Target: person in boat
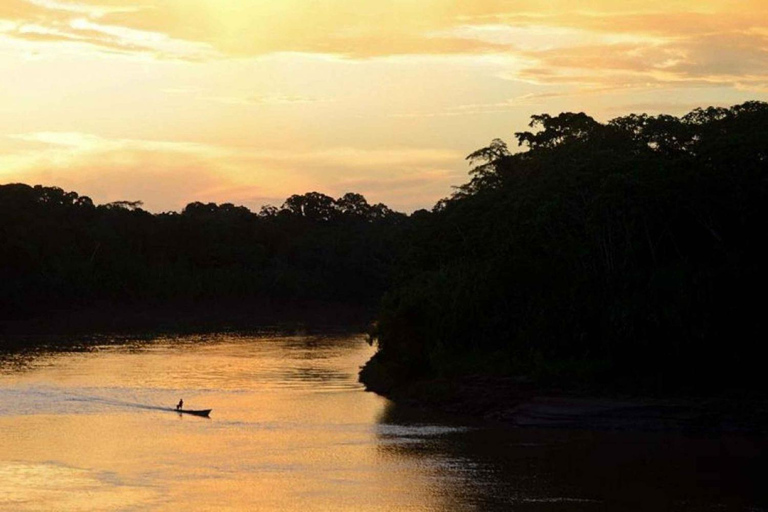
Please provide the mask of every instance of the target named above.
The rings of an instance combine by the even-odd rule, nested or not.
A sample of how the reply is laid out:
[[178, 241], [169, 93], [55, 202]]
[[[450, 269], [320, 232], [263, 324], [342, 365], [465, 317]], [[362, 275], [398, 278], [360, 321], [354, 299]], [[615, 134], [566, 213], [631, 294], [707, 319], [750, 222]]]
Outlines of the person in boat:
[[176, 407], [176, 410], [181, 410], [183, 406], [183, 399], [180, 399], [179, 402]]

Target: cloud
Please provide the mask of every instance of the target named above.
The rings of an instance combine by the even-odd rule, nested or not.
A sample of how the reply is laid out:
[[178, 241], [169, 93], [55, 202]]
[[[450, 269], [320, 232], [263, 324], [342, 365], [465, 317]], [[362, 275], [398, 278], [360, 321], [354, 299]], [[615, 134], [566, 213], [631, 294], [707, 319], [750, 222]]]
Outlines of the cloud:
[[612, 86], [618, 88], [641, 85], [648, 88], [673, 85], [684, 86], [740, 86], [746, 89], [763, 86], [768, 82], [768, 35], [756, 33], [725, 33], [690, 36], [667, 43], [635, 44], [624, 43], [605, 46], [583, 46], [527, 52], [527, 57], [536, 60], [536, 64], [512, 76], [543, 84], [562, 83], [589, 85], [596, 87]]
[[0, 10], [0, 36], [6, 39], [32, 43], [65, 43], [69, 45], [79, 45], [113, 53], [153, 55], [157, 58], [195, 60], [211, 58], [217, 53], [209, 45], [192, 40], [176, 39], [161, 31], [148, 31], [125, 25], [106, 23], [105, 19], [111, 16], [141, 13], [154, 7], [148, 3], [131, 5], [127, 2], [106, 1], [98, 4], [47, 0], [3, 0]]
[[78, 3], [69, 1], [45, 0], [26, 0], [26, 3], [34, 6], [41, 7], [50, 10], [64, 11], [88, 15], [92, 17], [101, 17], [108, 13], [121, 12], [134, 12], [140, 9], [135, 6], [124, 5], [120, 6], [111, 5], [96, 5], [85, 3]]
[[[628, 87], [639, 84], [727, 84], [745, 89], [763, 90], [767, 81], [768, 13], [762, 0], [741, 0], [738, 9], [724, 0], [613, 1], [591, 0], [576, 3], [563, 0], [538, 1], [480, 0], [471, 3], [446, 0], [381, 2], [361, 0], [351, 6], [347, 0], [256, 2], [225, 0], [5, 0], [0, 8], [0, 35], [29, 42], [81, 44], [111, 52], [148, 54], [158, 58], [197, 60], [252, 57], [289, 52], [340, 56], [353, 59], [388, 57], [402, 55], [505, 55], [530, 63], [524, 70], [509, 70], [510, 76], [535, 83]], [[238, 98], [239, 103], [256, 104], [253, 98]]]
[[621, 1], [614, 8], [591, 1], [593, 9], [584, 8], [580, 11], [558, 5], [549, 10], [500, 14], [481, 20], [483, 24], [464, 26], [460, 32], [463, 36], [506, 41], [534, 65], [507, 73], [506, 79], [521, 79], [540, 84], [566, 84], [599, 88], [613, 87], [617, 89], [642, 86], [650, 88], [674, 86], [729, 86], [746, 90], [763, 91], [768, 77], [768, 11], [759, 0], [744, 0], [735, 12], [731, 3], [714, 1], [693, 3], [683, 2], [652, 2], [633, 6]]
[[229, 96], [198, 96], [204, 99], [218, 103], [229, 105], [256, 106], [264, 105], [269, 106], [302, 105], [317, 103], [329, 102], [334, 100], [317, 98], [317, 97], [297, 95], [276, 94], [272, 95]]
[[243, 2], [239, 0], [137, 0], [130, 2], [117, 0], [72, 2], [64, 0], [6, 0], [0, 8], [0, 19], [12, 23], [13, 27], [2, 32], [7, 37], [30, 40], [28, 27], [34, 25], [37, 33], [46, 33], [46, 40], [66, 42], [76, 41], [111, 51], [121, 49], [126, 51], [147, 52], [162, 58], [200, 59], [222, 57], [249, 57], [284, 52], [332, 54], [354, 57], [367, 57], [418, 53], [433, 54], [473, 53], [500, 49], [495, 44], [459, 38], [441, 38], [429, 33], [428, 27], [440, 28], [445, 20], [433, 5], [399, 1], [387, 3], [365, 1], [353, 8], [345, 1], [308, 2], [300, 0], [283, 0], [279, 2]]

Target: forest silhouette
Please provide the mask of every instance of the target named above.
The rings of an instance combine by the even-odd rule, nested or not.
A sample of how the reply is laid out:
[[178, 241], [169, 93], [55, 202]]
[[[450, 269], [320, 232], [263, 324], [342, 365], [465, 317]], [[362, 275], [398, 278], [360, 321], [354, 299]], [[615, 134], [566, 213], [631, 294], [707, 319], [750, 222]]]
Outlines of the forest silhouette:
[[98, 305], [127, 305], [144, 302], [234, 301], [267, 298], [290, 300], [309, 299], [371, 303], [383, 293], [392, 267], [391, 239], [406, 217], [380, 204], [370, 206], [360, 194], [347, 194], [337, 200], [316, 192], [288, 197], [281, 208], [266, 206], [258, 214], [233, 204], [190, 203], [180, 212], [152, 214], [142, 209], [140, 202], [119, 201], [95, 207], [90, 198], [53, 187], [13, 184], [0, 187], [0, 257], [3, 286], [0, 297], [4, 319], [22, 315], [39, 315], [47, 310]]
[[514, 153], [501, 139], [469, 155], [470, 180], [432, 208], [404, 215], [351, 192], [337, 199], [315, 192], [289, 197], [281, 207], [264, 207], [258, 214], [232, 204], [190, 203], [179, 213], [148, 214], [136, 201], [95, 206], [89, 198], [53, 187], [12, 184], [0, 188], [0, 321], [76, 306], [186, 300], [207, 302], [269, 299], [334, 301], [379, 306], [372, 334], [380, 350], [362, 373], [363, 380], [400, 382], [467, 375], [525, 376], [538, 382], [568, 386], [595, 386], [658, 392], [683, 390], [758, 389], [763, 367], [760, 356], [765, 337], [766, 237], [768, 225], [768, 103], [748, 102], [734, 107], [697, 109], [684, 116], [627, 115], [602, 124], [582, 112], [532, 116], [531, 130], [514, 134], [522, 150]]

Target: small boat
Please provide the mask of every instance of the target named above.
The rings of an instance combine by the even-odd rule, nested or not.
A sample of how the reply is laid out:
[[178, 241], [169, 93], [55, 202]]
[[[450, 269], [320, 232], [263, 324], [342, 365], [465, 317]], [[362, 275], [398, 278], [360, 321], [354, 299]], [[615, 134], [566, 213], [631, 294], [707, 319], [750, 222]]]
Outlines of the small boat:
[[189, 414], [204, 417], [209, 417], [209, 415], [212, 410], [213, 409], [201, 410], [193, 410], [177, 409], [173, 409], [180, 414], [184, 413], [185, 414]]

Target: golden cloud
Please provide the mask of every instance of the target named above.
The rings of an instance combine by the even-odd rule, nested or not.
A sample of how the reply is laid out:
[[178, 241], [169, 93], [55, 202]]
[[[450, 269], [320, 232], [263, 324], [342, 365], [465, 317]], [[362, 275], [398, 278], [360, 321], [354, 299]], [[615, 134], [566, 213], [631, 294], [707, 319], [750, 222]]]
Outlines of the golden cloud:
[[234, 0], [5, 0], [0, 7], [0, 32], [4, 37], [39, 42], [57, 41], [89, 45], [111, 51], [148, 53], [160, 58], [202, 59], [257, 56], [274, 53], [291, 52], [340, 55], [349, 58], [369, 58], [399, 55], [445, 55], [508, 54], [532, 62], [523, 72], [511, 71], [511, 76], [540, 83], [561, 83], [627, 86], [645, 81], [649, 84], [725, 83], [744, 88], [762, 88], [767, 81], [768, 13], [763, 0], [741, 0], [738, 9], [725, 0], [680, 1], [592, 0], [575, 3], [569, 0], [528, 1], [508, 0], [479, 0], [471, 3], [448, 0], [395, 0], [388, 2], [362, 0], [352, 3], [347, 0], [292, 0], [249, 2]]

